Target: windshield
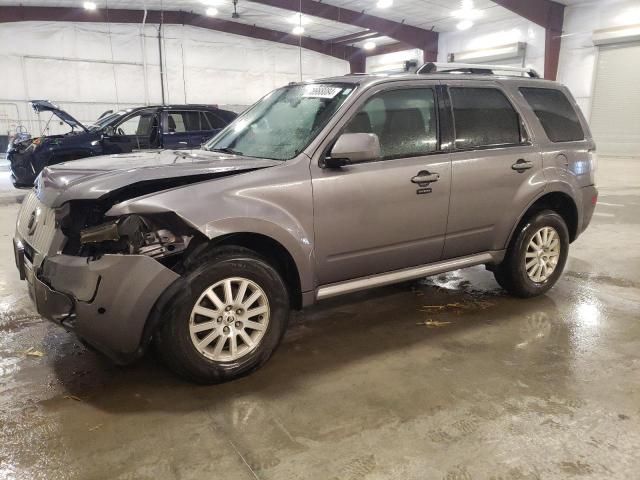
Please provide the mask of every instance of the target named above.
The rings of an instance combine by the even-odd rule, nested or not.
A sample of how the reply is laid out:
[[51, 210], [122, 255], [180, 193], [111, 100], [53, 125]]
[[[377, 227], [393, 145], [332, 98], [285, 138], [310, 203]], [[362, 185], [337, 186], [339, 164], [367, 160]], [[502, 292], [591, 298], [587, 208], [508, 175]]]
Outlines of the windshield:
[[93, 131], [98, 130], [110, 124], [117, 119], [130, 112], [132, 110], [122, 110], [108, 115], [98, 120], [93, 124], [88, 127], [88, 130]]
[[248, 111], [232, 123], [218, 135], [208, 142], [203, 148], [212, 151], [219, 151], [252, 157], [286, 160], [293, 158], [305, 148], [319, 132], [353, 90], [354, 85], [338, 84], [309, 84], [289, 86], [273, 91], [257, 103]]

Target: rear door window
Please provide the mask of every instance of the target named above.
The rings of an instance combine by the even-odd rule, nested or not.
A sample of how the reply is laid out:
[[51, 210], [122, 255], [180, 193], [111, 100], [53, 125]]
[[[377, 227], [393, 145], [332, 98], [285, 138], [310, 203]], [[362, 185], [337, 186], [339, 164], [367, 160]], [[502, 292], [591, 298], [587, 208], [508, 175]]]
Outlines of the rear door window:
[[455, 133], [456, 133], [455, 144], [456, 149], [469, 149], [485, 147], [517, 145], [522, 143], [523, 133], [519, 115], [506, 97], [499, 89], [491, 88], [453, 87], [450, 91], [454, 117]]
[[206, 118], [198, 111], [170, 111], [168, 114], [168, 131], [172, 133], [182, 133], [196, 131], [209, 130], [210, 128]]
[[553, 142], [563, 142], [583, 140], [584, 134], [576, 112], [564, 93], [562, 91], [554, 89], [521, 87], [519, 90], [531, 107], [538, 118], [548, 138]]

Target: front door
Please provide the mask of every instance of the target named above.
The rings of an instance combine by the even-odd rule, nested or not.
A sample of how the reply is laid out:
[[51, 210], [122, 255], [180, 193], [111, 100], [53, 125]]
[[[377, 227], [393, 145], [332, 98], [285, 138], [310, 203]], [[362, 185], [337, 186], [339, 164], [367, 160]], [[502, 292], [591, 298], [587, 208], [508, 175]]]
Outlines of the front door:
[[123, 119], [111, 129], [111, 132], [103, 137], [102, 143], [104, 153], [125, 153], [137, 150], [158, 148], [159, 134], [159, 125], [157, 112], [154, 110], [144, 110], [128, 116]]
[[425, 264], [440, 260], [443, 246], [449, 201], [450, 163], [448, 154], [440, 151], [435, 83], [420, 82], [414, 85], [374, 90], [353, 107], [343, 123], [338, 124], [327, 144], [328, 149], [341, 133], [374, 133], [379, 137], [382, 153], [381, 160], [349, 165], [338, 169], [321, 168], [316, 161], [312, 162], [315, 240], [318, 283], [322, 285], [374, 274]]
[[516, 92], [504, 91], [491, 81], [474, 82], [466, 81], [447, 81], [452, 106], [455, 141], [451, 156], [452, 176], [450, 210], [443, 258], [453, 258], [487, 251], [503, 249], [520, 215], [527, 207], [544, 189], [541, 155], [538, 148], [532, 144], [527, 126], [514, 106]]

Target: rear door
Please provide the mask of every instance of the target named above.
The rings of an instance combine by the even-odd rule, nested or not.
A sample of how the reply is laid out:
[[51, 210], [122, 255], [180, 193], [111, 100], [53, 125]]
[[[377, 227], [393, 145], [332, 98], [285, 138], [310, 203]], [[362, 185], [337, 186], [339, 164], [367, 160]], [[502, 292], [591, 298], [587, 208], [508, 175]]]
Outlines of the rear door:
[[[440, 260], [444, 241], [450, 188], [450, 163], [448, 153], [441, 148], [438, 123], [437, 81], [380, 86], [364, 95], [335, 127], [311, 165], [314, 207], [315, 252], [317, 264], [318, 283], [322, 285], [429, 263]], [[342, 133], [374, 133], [379, 137], [383, 157], [379, 160], [332, 169], [319, 167], [319, 162]], [[431, 180], [419, 184], [418, 178]]]
[[452, 177], [450, 209], [443, 258], [452, 258], [487, 251], [504, 249], [510, 233], [521, 213], [544, 190], [541, 155], [538, 148], [531, 142], [530, 130], [516, 107], [518, 101], [517, 94], [501, 87], [499, 83], [491, 81], [454, 80], [444, 82], [448, 86], [455, 135], [451, 160]]
[[163, 129], [163, 144], [164, 148], [173, 149], [188, 149], [192, 147], [191, 134], [189, 127], [193, 125], [193, 116], [195, 115], [197, 122], [199, 112], [183, 110], [175, 110], [165, 110], [164, 114]]

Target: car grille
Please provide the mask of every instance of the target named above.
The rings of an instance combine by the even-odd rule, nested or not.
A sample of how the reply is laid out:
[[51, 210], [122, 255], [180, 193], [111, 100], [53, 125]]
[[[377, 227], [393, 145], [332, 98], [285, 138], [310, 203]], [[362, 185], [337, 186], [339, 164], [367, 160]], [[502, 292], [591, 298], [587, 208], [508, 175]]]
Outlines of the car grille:
[[17, 231], [22, 241], [27, 243], [38, 253], [45, 255], [47, 254], [53, 241], [56, 231], [55, 210], [41, 203], [33, 191], [25, 197], [18, 215], [17, 226]]

